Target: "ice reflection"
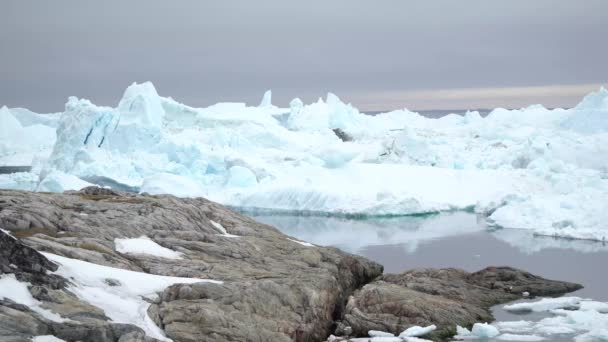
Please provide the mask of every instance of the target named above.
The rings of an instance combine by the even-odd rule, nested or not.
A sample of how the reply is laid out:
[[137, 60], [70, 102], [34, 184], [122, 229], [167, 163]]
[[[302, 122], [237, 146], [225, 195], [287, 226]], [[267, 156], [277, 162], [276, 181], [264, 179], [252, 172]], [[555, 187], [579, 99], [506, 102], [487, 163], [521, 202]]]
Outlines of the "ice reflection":
[[463, 212], [455, 212], [428, 216], [388, 218], [375, 218], [359, 220], [334, 217], [328, 217], [273, 215], [252, 216], [257, 220], [277, 227], [284, 233], [318, 245], [335, 246], [351, 253], [359, 253], [362, 248], [370, 246], [402, 244], [406, 252], [414, 253], [420, 244], [426, 241], [452, 236], [470, 234], [485, 230], [485, 226], [477, 219], [476, 215]]
[[318, 245], [335, 246], [349, 252], [359, 254], [363, 248], [382, 245], [400, 245], [407, 254], [414, 254], [422, 243], [483, 232], [488, 232], [493, 237], [500, 240], [526, 254], [532, 254], [548, 249], [566, 249], [585, 253], [604, 252], [608, 251], [608, 245], [604, 242], [569, 239], [535, 235], [532, 231], [523, 229], [508, 229], [488, 230], [485, 225], [483, 219], [474, 214], [465, 212], [454, 212], [427, 216], [386, 218], [351, 219], [335, 217], [300, 216], [282, 215], [251, 215], [257, 220], [275, 226], [285, 233], [301, 240], [307, 241]]

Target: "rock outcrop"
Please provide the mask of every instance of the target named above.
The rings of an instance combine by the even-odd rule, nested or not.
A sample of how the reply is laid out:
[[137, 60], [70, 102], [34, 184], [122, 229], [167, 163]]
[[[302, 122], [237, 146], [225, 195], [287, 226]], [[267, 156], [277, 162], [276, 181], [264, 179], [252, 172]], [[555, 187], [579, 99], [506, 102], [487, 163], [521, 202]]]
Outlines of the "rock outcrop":
[[[220, 280], [223, 284], [206, 283], [176, 284], [166, 289], [148, 309], [149, 316], [175, 341], [320, 341], [332, 333], [334, 320], [340, 317], [347, 299], [353, 292], [382, 273], [382, 266], [365, 259], [331, 248], [308, 245], [286, 236], [274, 228], [257, 222], [205, 199], [179, 199], [172, 196], [153, 196], [132, 194], [97, 188], [86, 188], [80, 191], [55, 194], [0, 190], [0, 227], [10, 232], [17, 240], [2, 233], [1, 241], [7, 252], [0, 252], [1, 273], [15, 273], [20, 280], [30, 283], [29, 290], [44, 308], [70, 321], [52, 322], [22, 305], [4, 300], [0, 305], [0, 339], [15, 341], [28, 340], [31, 336], [51, 334], [68, 341], [144, 341], [143, 331], [132, 325], [110, 323], [104, 312], [79, 299], [62, 287], [71, 281], [50, 273], [57, 268], [36, 250], [107, 266], [159, 275]], [[181, 253], [181, 259], [168, 259], [154, 255], [117, 252], [115, 238], [136, 238], [145, 236], [159, 245]], [[9, 266], [16, 263], [21, 269]]]
[[[105, 311], [83, 299], [73, 291], [74, 278], [61, 276], [57, 266], [39, 251], [115, 268], [164, 276], [219, 280], [223, 283], [202, 282], [172, 283], [154, 297], [145, 298], [144, 313], [170, 338], [177, 342], [214, 341], [322, 341], [332, 332], [353, 336], [367, 336], [369, 329], [398, 333], [413, 325], [437, 325], [438, 329], [430, 337], [439, 340], [452, 334], [456, 325], [468, 326], [478, 321], [492, 321], [490, 306], [520, 298], [523, 291], [535, 295], [554, 295], [578, 289], [580, 285], [543, 279], [525, 272], [509, 268], [489, 268], [473, 274], [454, 269], [419, 269], [396, 275], [382, 275], [382, 266], [334, 248], [316, 246], [288, 237], [272, 227], [262, 224], [205, 199], [182, 199], [171, 196], [148, 196], [92, 187], [80, 191], [57, 194], [0, 190], [0, 228], [8, 231], [0, 231], [0, 278], [26, 284], [35, 306], [18, 303], [0, 295], [0, 341], [29, 341], [32, 336], [53, 335], [67, 341], [124, 342], [154, 342], [139, 325], [113, 322]], [[169, 248], [180, 257], [169, 258], [153, 253], [133, 253], [120, 248], [116, 239], [142, 238], [160, 248]], [[108, 287], [122, 286], [119, 279], [103, 278]], [[58, 321], [44, 312], [59, 315]]]
[[527, 272], [507, 267], [490, 267], [477, 272], [470, 273], [457, 269], [418, 269], [399, 274], [387, 274], [357, 291], [349, 299], [341, 326], [350, 326], [353, 336], [365, 336], [369, 330], [377, 330], [398, 334], [412, 325], [425, 326], [434, 324], [439, 328], [428, 337], [438, 340], [454, 335], [456, 325], [469, 327], [476, 322], [492, 322], [493, 318], [490, 310], [491, 306], [522, 298], [525, 291], [532, 296], [548, 296], [562, 294], [580, 289], [582, 285], [544, 279]]

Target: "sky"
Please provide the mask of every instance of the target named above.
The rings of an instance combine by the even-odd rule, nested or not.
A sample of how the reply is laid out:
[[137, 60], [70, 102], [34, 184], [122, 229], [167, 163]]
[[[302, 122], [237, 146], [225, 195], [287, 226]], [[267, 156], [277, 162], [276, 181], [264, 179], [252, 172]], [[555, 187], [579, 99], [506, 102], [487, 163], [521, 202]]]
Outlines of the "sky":
[[285, 106], [296, 96], [310, 103], [330, 91], [366, 112], [401, 108], [432, 109], [517, 108], [538, 102], [552, 108], [574, 106], [583, 95], [608, 83], [608, 0], [542, 0], [392, 1], [314, 0], [301, 2], [280, 0], [250, 1], [154, 1], [150, 0], [68, 1], [2, 0], [0, 4], [0, 106], [26, 107], [39, 112], [61, 111], [69, 95], [87, 98], [100, 105], [116, 106], [126, 87], [133, 82], [152, 81], [160, 94], [193, 106], [202, 107], [219, 102], [234, 101], [258, 104], [266, 89], [273, 89], [273, 104]]

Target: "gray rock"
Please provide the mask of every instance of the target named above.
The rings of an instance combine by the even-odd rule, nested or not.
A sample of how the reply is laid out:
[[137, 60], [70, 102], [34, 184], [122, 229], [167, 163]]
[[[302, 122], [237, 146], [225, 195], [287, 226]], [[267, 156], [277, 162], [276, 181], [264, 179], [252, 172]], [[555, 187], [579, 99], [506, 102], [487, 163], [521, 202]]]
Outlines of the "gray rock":
[[343, 324], [351, 326], [355, 335], [364, 337], [370, 329], [390, 332], [396, 334], [414, 325], [425, 326], [434, 324], [439, 327], [430, 337], [437, 340], [453, 335], [456, 325], [469, 326], [476, 322], [489, 322], [493, 320], [490, 310], [491, 306], [521, 298], [524, 291], [537, 295], [558, 295], [582, 288], [579, 284], [547, 280], [523, 271], [507, 267], [490, 267], [478, 272], [470, 273], [456, 269], [418, 269], [399, 274], [388, 274], [365, 286], [350, 297], [347, 305]]
[[[181, 199], [170, 196], [150, 196], [90, 187], [80, 191], [55, 194], [0, 190], [0, 226], [11, 231], [17, 240], [0, 231], [0, 272], [15, 274], [19, 280], [31, 282], [30, 291], [43, 307], [72, 320], [63, 323], [51, 322], [26, 307], [7, 301], [0, 301], [0, 340], [20, 341], [29, 336], [51, 334], [68, 341], [129, 342], [154, 342], [139, 327], [109, 322], [103, 311], [80, 300], [66, 289], [67, 280], [49, 273], [58, 267], [35, 250], [46, 251], [107, 266], [161, 275], [223, 280], [223, 284], [206, 283], [176, 284], [149, 300], [148, 316], [175, 341], [318, 341], [326, 339], [332, 331], [341, 336], [366, 336], [369, 329], [398, 333], [413, 325], [436, 324], [440, 329], [430, 337], [441, 339], [452, 333], [456, 324], [467, 326], [475, 322], [491, 320], [490, 306], [519, 298], [524, 291], [534, 295], [553, 295], [578, 289], [580, 285], [543, 279], [525, 272], [509, 268], [490, 268], [473, 273], [452, 269], [419, 269], [396, 275], [381, 275], [383, 266], [333, 248], [304, 246], [294, 242], [274, 228], [260, 223], [203, 198]], [[114, 239], [119, 238], [135, 238], [144, 235], [165, 247], [182, 253], [182, 259], [167, 259], [153, 255], [120, 253], [115, 250]], [[221, 224], [232, 237], [223, 236], [211, 221]], [[121, 285], [118, 279], [106, 279], [108, 285]]]
[[[303, 246], [294, 242], [274, 228], [257, 222], [205, 199], [179, 199], [172, 196], [153, 196], [124, 193], [106, 189], [86, 188], [80, 191], [55, 194], [0, 190], [0, 227], [6, 227], [25, 244], [35, 249], [108, 266], [162, 275], [222, 280], [222, 285], [206, 283], [173, 286], [165, 290], [149, 309], [149, 316], [175, 341], [242, 341], [249, 340], [272, 341], [309, 341], [325, 339], [332, 330], [334, 318], [340, 317], [349, 294], [382, 273], [382, 266], [367, 260], [332, 248]], [[101, 341], [141, 341], [141, 333], [136, 331], [116, 332], [102, 312], [83, 303], [61, 288], [44, 290], [45, 286], [42, 282], [33, 292], [46, 308], [79, 322], [78, 326], [46, 322], [49, 331], [66, 340]], [[168, 259], [146, 254], [123, 254], [115, 250], [114, 239], [139, 237], [143, 234], [164, 247], [183, 253], [183, 259]], [[211, 221], [221, 224], [232, 237], [223, 236]]]
[[48, 260], [42, 255], [32, 248], [25, 245], [15, 238], [0, 230], [0, 274], [7, 273], [14, 273], [18, 280], [35, 284], [43, 284], [55, 288], [62, 288], [65, 284], [62, 278], [46, 273], [49, 271], [55, 271], [58, 266]]

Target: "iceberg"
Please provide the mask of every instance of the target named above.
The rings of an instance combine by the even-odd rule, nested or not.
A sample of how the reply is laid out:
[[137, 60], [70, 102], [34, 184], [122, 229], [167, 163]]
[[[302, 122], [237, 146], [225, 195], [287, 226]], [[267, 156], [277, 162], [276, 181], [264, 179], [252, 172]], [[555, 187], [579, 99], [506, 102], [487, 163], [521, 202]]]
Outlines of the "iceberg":
[[259, 104], [220, 103], [204, 108], [194, 108], [158, 94], [151, 82], [129, 85], [116, 107], [98, 106], [85, 99], [71, 97], [61, 114], [37, 114], [24, 109], [3, 107], [0, 111], [0, 165], [32, 165], [29, 176], [0, 175], [0, 187], [62, 192], [91, 183], [157, 194], [166, 193], [184, 197], [204, 196], [224, 204], [248, 209], [328, 216], [392, 216], [459, 211], [474, 212], [487, 218], [488, 225], [498, 228], [522, 228], [535, 234], [602, 241], [608, 237], [608, 213], [604, 205], [608, 200], [608, 92], [605, 88], [590, 94], [572, 109], [550, 109], [537, 105], [515, 110], [496, 108], [484, 118], [477, 111], [431, 119], [405, 109], [369, 116], [331, 93], [311, 105], [295, 98], [286, 109], [273, 105], [271, 91], [267, 91]]

